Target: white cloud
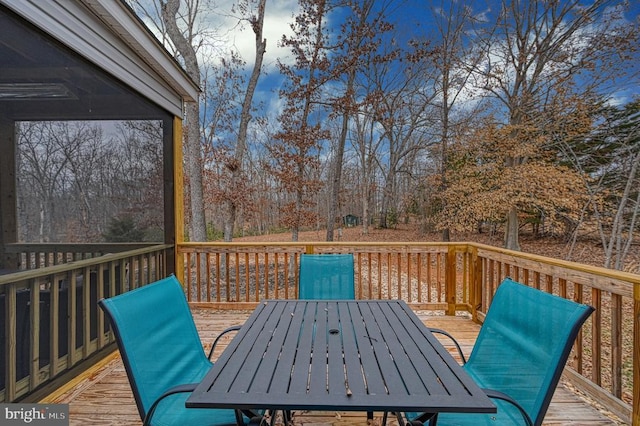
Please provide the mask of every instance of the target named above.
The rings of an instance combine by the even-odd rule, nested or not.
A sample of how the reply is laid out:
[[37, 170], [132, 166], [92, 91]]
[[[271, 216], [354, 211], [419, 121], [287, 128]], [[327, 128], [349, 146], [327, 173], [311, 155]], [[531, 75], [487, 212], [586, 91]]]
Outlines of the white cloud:
[[[263, 69], [268, 72], [275, 66], [277, 58], [283, 59], [290, 55], [288, 49], [277, 47], [284, 33], [285, 34], [291, 34], [290, 24], [293, 16], [298, 10], [298, 3], [294, 0], [280, 0], [276, 1], [267, 1], [265, 14], [265, 18], [263, 36], [267, 41], [267, 46], [265, 56], [263, 60]], [[236, 48], [249, 67], [252, 67], [255, 57], [255, 36], [250, 26], [246, 23], [241, 29], [237, 18], [226, 15], [221, 23], [221, 33], [226, 32], [226, 37], [230, 47]], [[230, 13], [230, 9], [222, 13]]]

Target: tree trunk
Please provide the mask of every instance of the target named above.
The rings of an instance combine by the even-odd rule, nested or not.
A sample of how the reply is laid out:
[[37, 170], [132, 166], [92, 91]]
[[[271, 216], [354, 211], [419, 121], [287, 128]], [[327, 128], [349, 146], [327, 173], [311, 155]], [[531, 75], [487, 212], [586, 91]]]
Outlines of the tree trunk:
[[507, 215], [506, 227], [505, 230], [504, 247], [508, 249], [519, 251], [521, 250], [519, 243], [519, 230], [518, 211], [517, 207], [511, 207]]
[[[629, 247], [633, 238], [636, 220], [638, 216], [638, 200], [640, 200], [640, 193], [636, 194], [637, 199], [633, 203], [632, 194], [640, 164], [640, 154], [636, 154], [623, 191], [620, 195], [619, 200], [618, 207], [611, 226], [611, 233], [605, 246], [605, 259], [604, 266], [606, 267], [620, 270], [621, 269]], [[622, 240], [627, 239], [626, 251], [622, 249]], [[625, 220], [625, 214], [630, 218]], [[628, 238], [623, 236], [628, 234]], [[629, 204], [634, 207], [628, 207]]]
[[[189, 190], [191, 206], [191, 211], [189, 241], [206, 241], [206, 222], [204, 214], [202, 161], [201, 154], [199, 117], [199, 101], [191, 103], [187, 103], [185, 108], [186, 118], [184, 130], [185, 171], [189, 180]], [[180, 0], [167, 0], [166, 3], [161, 3], [163, 21], [166, 26], [169, 36], [184, 60], [186, 72], [196, 84], [200, 85], [200, 70], [194, 48], [181, 32], [177, 23]]]
[[363, 197], [362, 201], [363, 205], [362, 214], [362, 233], [366, 236], [369, 232], [370, 213], [369, 200], [369, 196], [368, 191], [365, 191]]
[[393, 211], [397, 185], [395, 184], [396, 174], [392, 163], [389, 168], [385, 185], [383, 190], [380, 217], [379, 227], [384, 229], [391, 228], [394, 224], [390, 222], [390, 214]]
[[[340, 138], [339, 138], [333, 165], [334, 169], [332, 174], [330, 207], [328, 212], [326, 241], [334, 241], [334, 231], [335, 219], [339, 214], [339, 204], [342, 170], [344, 153], [348, 130], [349, 119], [350, 115], [347, 109], [343, 114], [342, 119], [342, 125]], [[351, 94], [355, 77], [355, 71], [350, 71], [346, 92]]]
[[[185, 133], [184, 137], [185, 163], [185, 170], [189, 178], [189, 187], [191, 216], [189, 226], [189, 241], [207, 241], [206, 228], [206, 222], [204, 213], [202, 162], [200, 144], [200, 139], [199, 124], [197, 118], [199, 115], [199, 106], [195, 103], [190, 103], [185, 106], [186, 114], [186, 123], [184, 127]], [[175, 200], [179, 202], [182, 200]]]
[[[248, 125], [251, 119], [251, 115], [250, 111], [253, 97], [261, 71], [261, 67], [266, 49], [266, 39], [263, 39], [263, 26], [266, 0], [260, 0], [258, 7], [258, 16], [251, 19], [251, 24], [255, 35], [256, 53], [254, 66], [243, 102], [238, 138], [232, 165], [228, 165], [232, 174], [230, 191], [239, 188], [243, 173], [243, 162], [247, 144], [246, 142]], [[228, 242], [232, 241], [234, 226], [236, 220], [238, 205], [231, 199], [225, 199], [227, 217], [225, 218], [224, 231], [224, 241]]]

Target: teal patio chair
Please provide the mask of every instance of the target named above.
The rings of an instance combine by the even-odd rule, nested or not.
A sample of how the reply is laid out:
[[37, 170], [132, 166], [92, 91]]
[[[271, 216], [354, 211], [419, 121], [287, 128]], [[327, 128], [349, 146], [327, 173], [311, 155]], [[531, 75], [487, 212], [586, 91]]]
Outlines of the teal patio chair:
[[235, 425], [248, 419], [233, 410], [215, 409], [194, 409], [185, 407], [185, 400], [213, 365], [210, 359], [219, 337], [240, 327], [232, 327], [227, 329], [215, 340], [208, 357], [205, 353], [181, 285], [174, 275], [156, 282], [108, 299], [103, 299], [98, 302], [110, 321], [132, 390], [139, 413], [144, 425], [176, 426], [197, 425]]
[[[576, 303], [524, 285], [507, 278], [500, 285], [496, 292], [469, 358], [466, 362], [458, 344], [456, 345], [464, 363], [463, 368], [494, 401], [498, 409], [497, 414], [465, 414], [443, 413], [430, 420], [430, 425], [448, 426], [453, 425], [541, 425], [578, 333], [585, 321], [594, 310], [591, 306]], [[428, 416], [417, 413], [404, 413], [411, 424], [422, 423], [428, 420]], [[432, 332], [442, 332], [433, 328]]]
[[299, 298], [305, 300], [317, 299], [318, 300], [355, 299], [354, 276], [354, 259], [353, 254], [302, 254], [300, 258], [299, 281]]
[[[299, 277], [299, 299], [304, 300], [331, 300], [346, 299], [351, 300], [355, 299], [354, 274], [354, 258], [352, 254], [303, 254], [300, 256]], [[286, 421], [291, 419], [291, 411], [284, 411], [283, 415]], [[372, 417], [372, 413], [368, 413], [368, 418]]]
[[[300, 259], [299, 282], [299, 299], [304, 300], [355, 300], [354, 266], [354, 254], [301, 254]], [[283, 413], [285, 420], [291, 420], [291, 414], [288, 410]], [[367, 416], [368, 420], [373, 420], [373, 413], [368, 411]]]

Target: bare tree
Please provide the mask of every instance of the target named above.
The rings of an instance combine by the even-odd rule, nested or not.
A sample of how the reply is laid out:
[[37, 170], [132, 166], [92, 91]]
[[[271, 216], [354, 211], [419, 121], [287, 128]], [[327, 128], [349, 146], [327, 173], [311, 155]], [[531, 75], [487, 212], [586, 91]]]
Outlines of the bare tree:
[[[256, 37], [256, 53], [254, 65], [244, 96], [238, 123], [230, 106], [234, 103], [242, 78], [238, 67], [242, 60], [233, 52], [227, 57], [223, 54], [215, 54], [219, 58], [223, 57], [221, 64], [201, 67], [198, 59], [205, 49], [199, 49], [216, 40], [215, 34], [210, 28], [210, 24], [202, 24], [211, 5], [208, 1], [194, 0], [160, 0], [150, 3], [132, 0], [139, 14], [150, 18], [165, 43], [175, 50], [175, 55], [183, 62], [189, 76], [198, 84], [204, 86], [205, 101], [186, 106], [185, 136], [184, 140], [186, 181], [188, 190], [190, 239], [196, 241], [206, 241], [206, 220], [205, 197], [222, 204], [222, 210], [224, 238], [228, 241], [232, 239], [238, 206], [248, 202], [248, 190], [240, 190], [244, 187], [243, 162], [247, 149], [247, 131], [251, 118], [252, 100], [261, 70], [267, 41], [262, 36], [266, 0], [241, 0], [233, 9], [240, 12], [240, 21], [249, 23]], [[217, 146], [213, 139], [224, 139], [230, 134], [237, 134], [236, 143]], [[203, 175], [215, 175], [215, 182], [210, 182], [211, 190], [205, 191]], [[221, 170], [215, 171], [218, 163], [224, 166]], [[217, 98], [215, 102], [208, 102], [212, 96]], [[208, 167], [215, 169], [212, 174]], [[211, 84], [209, 78], [216, 80]], [[210, 68], [216, 68], [212, 74]]]
[[367, 77], [370, 90], [367, 97], [375, 121], [384, 140], [385, 152], [377, 157], [377, 164], [384, 180], [381, 205], [379, 213], [379, 226], [385, 228], [393, 226], [397, 220], [402, 197], [398, 189], [400, 175], [412, 172], [413, 166], [411, 160], [418, 158], [417, 151], [425, 151], [433, 142], [429, 136], [433, 122], [432, 103], [437, 93], [423, 83], [429, 66], [429, 57], [434, 53], [428, 42], [412, 41], [402, 52], [392, 47], [385, 60], [373, 61], [370, 65]]
[[[240, 5], [241, 12], [245, 15], [249, 15], [245, 19], [249, 22], [255, 35], [255, 61], [243, 101], [237, 141], [232, 159], [227, 162], [226, 167], [231, 175], [229, 193], [240, 193], [242, 201], [246, 199], [246, 192], [241, 189], [245, 187], [244, 182], [243, 163], [247, 148], [247, 132], [251, 116], [251, 108], [253, 97], [261, 71], [263, 59], [266, 49], [266, 41], [263, 37], [263, 30], [266, 0], [258, 0], [255, 12], [251, 10], [250, 0], [244, 0]], [[233, 232], [238, 209], [237, 198], [229, 196], [225, 199], [226, 215], [224, 227], [224, 241], [231, 241], [233, 237]]]
[[[188, 185], [190, 205], [190, 224], [189, 240], [194, 241], [207, 241], [206, 224], [204, 213], [202, 161], [200, 130], [199, 120], [200, 112], [199, 102], [185, 104], [185, 123], [184, 127], [185, 167], [188, 178]], [[196, 84], [200, 86], [200, 70], [195, 48], [195, 21], [200, 10], [193, 4], [187, 8], [187, 13], [180, 13], [180, 0], [167, 0], [166, 2], [160, 1], [162, 20], [166, 27], [167, 33], [183, 60], [187, 74]], [[185, 30], [180, 28], [179, 21], [185, 22], [186, 26]]]
[[278, 65], [287, 82], [281, 93], [286, 103], [285, 107], [279, 118], [282, 130], [276, 136], [277, 143], [269, 147], [275, 164], [272, 170], [286, 192], [295, 197], [283, 206], [282, 211], [284, 224], [292, 230], [292, 240], [297, 242], [300, 227], [316, 223], [316, 212], [313, 206], [314, 197], [321, 186], [314, 173], [319, 166], [316, 154], [320, 147], [322, 141], [327, 139], [329, 133], [322, 127], [320, 117], [313, 114], [317, 111], [323, 83], [327, 81], [327, 76], [323, 73], [330, 68], [326, 50], [327, 42], [326, 16], [329, 3], [325, 0], [301, 0], [300, 5], [301, 10], [291, 27], [294, 33], [292, 37], [283, 36], [282, 45], [290, 48], [295, 58], [292, 66], [279, 61]]
[[354, 126], [353, 135], [351, 139], [356, 151], [357, 162], [360, 171], [359, 180], [359, 191], [361, 195], [362, 215], [362, 232], [367, 235], [372, 216], [371, 207], [373, 194], [375, 186], [375, 179], [377, 164], [377, 154], [381, 149], [383, 138], [375, 131], [376, 127], [376, 123], [372, 118], [374, 114], [362, 111], [358, 115], [354, 116]]
[[[619, 58], [621, 53], [633, 46], [634, 35], [630, 33], [631, 25], [624, 25], [620, 15], [623, 2], [611, 0], [596, 0], [587, 4], [580, 1], [558, 2], [544, 2], [517, 0], [503, 0], [495, 24], [487, 27], [489, 32], [477, 39], [478, 46], [484, 49], [485, 56], [479, 67], [475, 67], [475, 75], [482, 88], [504, 106], [504, 124], [511, 126], [513, 133], [508, 139], [532, 143], [525, 140], [526, 134], [518, 134], [523, 129], [529, 129], [531, 125], [542, 126], [541, 117], [545, 116], [545, 108], [555, 97], [566, 96], [568, 85], [578, 83], [575, 87], [583, 93], [595, 90], [615, 68], [621, 71]], [[512, 205], [506, 216], [505, 248], [520, 250], [518, 210], [517, 205]], [[508, 167], [517, 168], [528, 161], [526, 156], [516, 154], [518, 149], [513, 149], [514, 154], [503, 158]]]
[[69, 217], [67, 222], [68, 226], [76, 228], [73, 237], [80, 237], [90, 239], [96, 237], [96, 231], [99, 227], [93, 215], [99, 215], [99, 211], [94, 204], [92, 195], [95, 191], [95, 176], [96, 170], [100, 169], [104, 152], [103, 146], [104, 140], [102, 128], [94, 123], [82, 122], [60, 122], [56, 132], [52, 132], [49, 137], [59, 146], [66, 160], [66, 166], [70, 182], [73, 186], [72, 194], [77, 202], [71, 204], [73, 209], [77, 209], [77, 223]]
[[[154, 31], [163, 43], [183, 65], [187, 73], [194, 83], [200, 86], [202, 82], [198, 55], [201, 48], [212, 46], [218, 39], [214, 31], [210, 27], [210, 22], [205, 22], [204, 18], [211, 9], [211, 0], [155, 0], [150, 2], [139, 0], [129, 0], [136, 13], [145, 19], [148, 24], [155, 26]], [[203, 152], [200, 119], [200, 103], [196, 101], [185, 105], [183, 148], [184, 155], [186, 194], [189, 234], [189, 239], [193, 241], [207, 241], [203, 194]]]
[[86, 121], [75, 121], [55, 122], [22, 122], [18, 127], [18, 140], [19, 182], [18, 197], [21, 238], [28, 241], [102, 241], [105, 228], [109, 221], [128, 213], [143, 232], [151, 226], [160, 231], [164, 223], [162, 214], [156, 207], [162, 204], [162, 139], [159, 121], [143, 121], [125, 123]]
[[[56, 237], [53, 227], [56, 206], [55, 199], [60, 190], [66, 170], [66, 163], [67, 159], [63, 152], [62, 147], [49, 137], [50, 133], [55, 133], [55, 123], [45, 122], [22, 122], [18, 130], [18, 169], [20, 173], [19, 184], [22, 189], [18, 192], [24, 195], [17, 201], [24, 206], [20, 216], [27, 224], [22, 231], [24, 232], [28, 229], [37, 229], [35, 237], [41, 242], [55, 241]], [[35, 200], [24, 199], [26, 194], [35, 195]], [[34, 218], [32, 211], [39, 212]], [[28, 240], [32, 235], [24, 235]]]
[[[356, 92], [356, 76], [363, 68], [368, 66], [367, 58], [375, 52], [382, 41], [382, 36], [393, 27], [385, 19], [384, 14], [389, 2], [376, 2], [372, 0], [355, 0], [346, 2], [344, 6], [350, 13], [341, 29], [340, 44], [335, 48], [337, 52], [332, 55], [333, 75], [337, 78], [343, 74], [345, 79], [344, 93], [340, 96], [330, 100], [335, 114], [341, 117], [340, 131], [332, 159], [329, 187], [329, 206], [327, 218], [327, 226], [326, 241], [333, 241], [334, 235], [335, 220], [339, 217], [340, 192], [342, 183], [342, 170], [344, 158], [345, 147], [348, 136], [349, 127], [352, 117], [357, 111], [358, 104]], [[373, 11], [376, 4], [377, 10]]]
[[230, 50], [223, 53], [211, 53], [217, 57], [203, 60], [203, 95], [201, 101], [201, 112], [203, 139], [205, 219], [210, 227], [209, 232], [223, 231], [227, 217], [225, 210], [227, 200], [232, 200], [237, 205], [244, 205], [245, 185], [235, 191], [231, 184], [231, 174], [227, 165], [233, 163], [234, 146], [237, 142], [237, 126], [240, 119], [241, 107], [239, 100], [243, 98], [246, 85], [244, 71], [246, 64], [237, 51]]
[[[473, 56], [468, 54], [467, 50], [470, 43], [468, 36], [470, 28], [474, 21], [474, 14], [471, 6], [460, 2], [439, 1], [432, 1], [431, 11], [436, 33], [434, 37], [434, 49], [436, 53], [431, 57], [436, 71], [433, 81], [433, 91], [437, 94], [433, 102], [439, 118], [434, 127], [435, 139], [439, 141], [439, 172], [440, 178], [438, 194], [442, 194], [447, 189], [446, 171], [448, 164], [448, 152], [452, 139], [462, 132], [469, 123], [469, 118], [474, 114], [470, 99], [462, 97], [469, 96], [469, 83], [475, 63]], [[439, 209], [447, 211], [446, 199], [437, 196]], [[442, 232], [442, 241], [450, 241], [450, 231], [447, 227]]]
[[563, 157], [585, 176], [584, 185], [589, 195], [589, 203], [585, 205], [582, 218], [575, 228], [572, 243], [577, 239], [578, 231], [591, 228], [594, 223], [605, 253], [604, 267], [622, 270], [631, 248], [640, 216], [640, 151], [640, 100], [635, 100], [621, 107], [590, 105], [584, 121], [577, 124], [577, 130], [558, 140]]

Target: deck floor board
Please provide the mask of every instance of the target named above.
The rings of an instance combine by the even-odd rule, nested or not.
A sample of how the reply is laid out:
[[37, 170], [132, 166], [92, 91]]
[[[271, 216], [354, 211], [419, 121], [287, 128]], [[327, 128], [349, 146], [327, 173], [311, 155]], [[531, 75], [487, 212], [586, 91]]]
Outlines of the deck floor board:
[[[121, 359], [116, 352], [74, 382], [72, 387], [62, 389], [49, 396], [44, 402], [69, 404], [70, 425], [82, 426], [87, 425], [135, 426], [141, 424]], [[579, 425], [590, 426], [621, 425], [625, 423], [602, 412], [589, 403], [587, 399], [574, 393], [567, 387], [561, 384], [555, 394], [543, 425]], [[250, 312], [238, 311], [221, 311], [198, 308], [193, 310], [197, 326], [207, 352], [213, 339], [224, 329], [230, 326], [243, 323]], [[449, 331], [460, 343], [466, 356], [470, 353], [480, 327], [464, 316], [451, 317], [431, 314], [424, 312], [417, 312], [419, 316], [427, 325]], [[358, 424], [367, 425], [366, 413], [304, 412], [294, 412], [294, 426], [345, 426]], [[215, 360], [233, 336], [228, 336], [221, 339], [214, 355]], [[443, 339], [443, 343], [452, 354], [457, 357], [453, 345]], [[379, 424], [382, 414], [377, 412], [373, 422]], [[391, 426], [398, 425], [394, 418], [388, 422]]]

